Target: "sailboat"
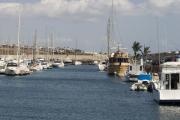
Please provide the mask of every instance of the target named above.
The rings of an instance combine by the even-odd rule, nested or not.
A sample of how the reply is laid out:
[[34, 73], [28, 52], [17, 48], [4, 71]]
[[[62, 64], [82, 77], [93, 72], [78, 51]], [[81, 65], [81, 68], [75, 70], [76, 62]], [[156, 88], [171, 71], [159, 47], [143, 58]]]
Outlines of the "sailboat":
[[[48, 63], [50, 67], [51, 66], [57, 68], [63, 68], [64, 67], [64, 63], [62, 59], [61, 60], [57, 59], [54, 59], [54, 34], [51, 34], [50, 38], [51, 42], [52, 51], [51, 56], [51, 60], [52, 60], [54, 61], [50, 62], [50, 59]], [[48, 51], [48, 53], [49, 53], [49, 52]]]
[[9, 61], [7, 64], [7, 66], [5, 72], [6, 75], [23, 75], [30, 74], [31, 72], [27, 66], [28, 65], [26, 65], [20, 61], [20, 29], [21, 25], [20, 27], [21, 23], [21, 15], [19, 12], [18, 23], [18, 36], [17, 34], [18, 38], [17, 55], [17, 60], [13, 61]]
[[5, 72], [6, 66], [7, 64], [5, 60], [4, 59], [0, 59], [0, 74], [4, 74]]
[[75, 58], [74, 65], [81, 65], [83, 63], [81, 61], [77, 60], [77, 39], [76, 41], [76, 45], [75, 54]]
[[112, 41], [112, 38], [113, 34], [112, 36], [113, 26], [113, 8], [114, 10], [113, 5], [114, 7], [113, 2], [113, 0], [112, 1], [112, 13], [108, 20], [107, 33], [108, 51], [107, 50], [108, 54], [108, 58], [109, 58], [108, 62], [107, 71], [109, 75], [117, 75], [121, 77], [125, 77], [128, 69], [129, 63], [129, 58], [128, 53], [121, 48], [120, 47], [118, 44], [118, 50], [116, 52], [110, 53], [110, 41]]
[[43, 67], [40, 61], [39, 63], [36, 58], [37, 50], [37, 43], [36, 45], [37, 41], [37, 33], [36, 29], [34, 35], [33, 48], [32, 52], [33, 58], [32, 59], [32, 63], [30, 67], [30, 70], [35, 71], [39, 71], [43, 69]]

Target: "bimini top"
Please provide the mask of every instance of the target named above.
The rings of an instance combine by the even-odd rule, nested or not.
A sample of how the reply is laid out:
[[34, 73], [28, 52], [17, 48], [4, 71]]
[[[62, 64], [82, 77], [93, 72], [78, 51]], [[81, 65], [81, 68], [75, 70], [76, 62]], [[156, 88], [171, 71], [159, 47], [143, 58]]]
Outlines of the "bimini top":
[[143, 73], [142, 72], [139, 76], [138, 74], [138, 78], [137, 76], [138, 80], [143, 81], [148, 81], [152, 80], [152, 78], [151, 74]]

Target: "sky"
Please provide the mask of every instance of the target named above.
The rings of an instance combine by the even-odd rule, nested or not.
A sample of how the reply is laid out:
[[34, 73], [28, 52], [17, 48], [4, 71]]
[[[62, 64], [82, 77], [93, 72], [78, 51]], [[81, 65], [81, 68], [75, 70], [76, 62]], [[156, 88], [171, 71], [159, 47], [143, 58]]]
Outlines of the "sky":
[[[54, 47], [63, 47], [78, 48], [87, 51], [100, 51], [105, 52], [107, 47], [107, 25], [108, 17], [112, 16], [112, 0], [0, 0], [0, 44], [7, 43], [11, 44], [13, 43], [17, 43], [18, 15], [21, 14], [21, 32], [20, 38], [21, 44], [29, 45], [33, 45], [33, 35], [35, 30], [37, 30], [38, 46], [47, 46], [49, 42], [48, 37], [52, 33], [54, 37]], [[120, 43], [122, 48], [126, 48], [128, 52], [132, 53], [132, 45], [134, 41], [140, 42], [142, 46], [150, 46], [150, 50], [153, 52], [164, 51], [180, 50], [179, 45], [180, 47], [180, 33], [179, 35], [180, 27], [180, 0], [114, 0], [113, 19], [113, 40], [111, 43], [111, 48], [117, 47]]]

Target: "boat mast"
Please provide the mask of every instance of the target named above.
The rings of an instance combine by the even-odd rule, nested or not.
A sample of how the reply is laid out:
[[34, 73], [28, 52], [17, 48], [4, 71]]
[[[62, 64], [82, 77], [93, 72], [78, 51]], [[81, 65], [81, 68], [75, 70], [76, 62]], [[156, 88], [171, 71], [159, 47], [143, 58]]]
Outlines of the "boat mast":
[[49, 63], [49, 36], [48, 34], [47, 41], [47, 53], [46, 54], [47, 58], [46, 58]]
[[107, 47], [108, 51], [107, 50], [108, 54], [108, 59], [110, 56], [111, 51], [110, 48], [110, 41], [112, 41], [113, 25], [114, 13], [114, 0], [112, 0], [111, 10], [111, 14], [108, 19], [107, 32], [107, 45], [108, 43]]
[[160, 58], [161, 60], [160, 50], [159, 46], [160, 48], [160, 42], [159, 29], [159, 21], [158, 16], [156, 22], [157, 20], [156, 28], [157, 26], [157, 35], [158, 49], [158, 58], [159, 64], [158, 62], [159, 66], [161, 62]]
[[110, 25], [111, 27], [110, 21], [111, 21], [109, 17], [108, 21], [107, 30], [107, 48], [108, 52], [107, 50], [108, 54], [108, 59], [110, 56], [110, 37], [111, 39], [110, 30]]
[[75, 62], [77, 59], [77, 38], [75, 41], [75, 52], [74, 50], [75, 54]]
[[35, 30], [34, 36], [33, 49], [33, 63], [35, 63], [36, 57], [37, 46], [36, 42], [37, 44], [37, 30]]
[[20, 61], [20, 57], [19, 59], [20, 55], [20, 36], [21, 22], [21, 13], [19, 11], [18, 22], [18, 33], [17, 40], [18, 38], [17, 44], [17, 48], [18, 46], [17, 51], [17, 63], [19, 66]]
[[54, 59], [54, 34], [52, 32], [50, 35], [50, 42], [51, 46], [50, 44], [51, 48], [51, 60]]

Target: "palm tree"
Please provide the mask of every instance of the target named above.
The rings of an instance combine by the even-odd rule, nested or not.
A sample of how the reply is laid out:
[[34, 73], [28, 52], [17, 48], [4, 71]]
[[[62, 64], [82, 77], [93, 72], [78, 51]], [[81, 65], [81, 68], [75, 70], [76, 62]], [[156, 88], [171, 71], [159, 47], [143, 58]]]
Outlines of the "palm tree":
[[142, 49], [140, 49], [140, 50], [143, 58], [146, 62], [147, 56], [151, 51], [150, 52], [150, 47], [148, 46], [144, 46], [142, 51]]
[[139, 50], [140, 51], [142, 47], [139, 42], [134, 41], [132, 48], [134, 53], [134, 58], [136, 62], [136, 59], [138, 55]]

